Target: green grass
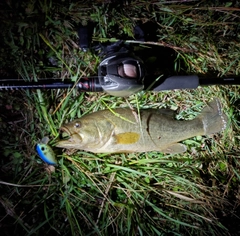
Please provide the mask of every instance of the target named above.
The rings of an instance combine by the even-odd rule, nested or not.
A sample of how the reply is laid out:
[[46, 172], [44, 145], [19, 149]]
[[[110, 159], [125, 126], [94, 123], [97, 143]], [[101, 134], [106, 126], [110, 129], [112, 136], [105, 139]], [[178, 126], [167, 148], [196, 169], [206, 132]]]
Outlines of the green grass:
[[[0, 136], [1, 169], [0, 186], [0, 220], [4, 235], [162, 235], [238, 235], [240, 231], [239, 226], [239, 185], [240, 181], [239, 148], [240, 129], [239, 124], [239, 86], [211, 86], [191, 90], [155, 92], [149, 91], [141, 92], [126, 98], [113, 97], [105, 93], [82, 93], [75, 90], [27, 91], [0, 91], [0, 99]], [[214, 4], [207, 1], [175, 1], [171, 4], [166, 1], [127, 1], [121, 8], [116, 8], [107, 1], [98, 1], [94, 4], [84, 1], [75, 3], [71, 1], [41, 1], [35, 0], [22, 3], [13, 3], [6, 1], [0, 2], [2, 45], [0, 57], [2, 74], [6, 76], [14, 72], [26, 80], [36, 80], [40, 78], [55, 77], [76, 81], [80, 76], [96, 74], [100, 58], [90, 51], [84, 54], [77, 46], [78, 40], [76, 30], [79, 23], [85, 24], [89, 21], [95, 22], [93, 43], [125, 39], [131, 42], [134, 26], [140, 21], [150, 21], [157, 22], [157, 45], [173, 49], [177, 54], [174, 73], [224, 76], [239, 75], [239, 57], [240, 53], [239, 36], [239, 3], [236, 1], [224, 3], [216, 0]], [[169, 155], [155, 152], [147, 153], [115, 154], [94, 154], [82, 151], [71, 153], [55, 147], [61, 125], [85, 114], [102, 109], [131, 106], [137, 108], [170, 108], [177, 111], [177, 119], [193, 119], [213, 97], [219, 97], [229, 118], [228, 127], [224, 133], [210, 136], [196, 137], [183, 141], [189, 147], [185, 154]], [[57, 167], [49, 167], [40, 160], [35, 151], [35, 145], [45, 136], [50, 137], [50, 143], [57, 155], [58, 163]], [[52, 66], [48, 59], [54, 59], [58, 66]], [[146, 46], [151, 46], [152, 42], [148, 42]]]

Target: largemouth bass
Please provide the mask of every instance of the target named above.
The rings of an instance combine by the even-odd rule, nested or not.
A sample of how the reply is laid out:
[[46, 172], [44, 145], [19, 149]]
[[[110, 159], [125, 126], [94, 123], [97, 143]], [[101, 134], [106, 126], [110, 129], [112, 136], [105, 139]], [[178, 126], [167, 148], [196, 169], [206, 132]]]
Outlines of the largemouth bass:
[[140, 110], [140, 115], [128, 108], [119, 108], [112, 110], [101, 110], [84, 116], [71, 122], [66, 124], [60, 128], [64, 135], [68, 135], [68, 139], [59, 141], [56, 147], [78, 149], [88, 151], [95, 153], [119, 153], [142, 152], [157, 151], [167, 153], [181, 153], [186, 151], [186, 146], [178, 142], [195, 136], [212, 134], [223, 131], [226, 127], [227, 121], [226, 115], [222, 112], [221, 105], [218, 99], [215, 99], [203, 109], [199, 116], [192, 120], [179, 121], [174, 119], [174, 111], [163, 109], [152, 109]]

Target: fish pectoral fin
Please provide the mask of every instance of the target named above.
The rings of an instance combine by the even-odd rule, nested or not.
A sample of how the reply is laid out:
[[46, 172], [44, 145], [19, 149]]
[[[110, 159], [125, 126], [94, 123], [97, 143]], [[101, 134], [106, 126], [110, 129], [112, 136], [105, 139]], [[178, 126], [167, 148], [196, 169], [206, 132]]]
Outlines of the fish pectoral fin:
[[162, 149], [161, 152], [166, 153], [182, 153], [186, 151], [187, 149], [187, 148], [184, 144], [178, 143], [174, 143], [172, 144], [166, 148]]

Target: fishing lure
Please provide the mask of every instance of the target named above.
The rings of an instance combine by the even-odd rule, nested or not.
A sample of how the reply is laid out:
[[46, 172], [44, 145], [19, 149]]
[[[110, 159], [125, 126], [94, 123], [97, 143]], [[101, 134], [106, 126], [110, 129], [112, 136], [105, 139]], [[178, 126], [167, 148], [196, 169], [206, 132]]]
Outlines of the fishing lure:
[[55, 154], [50, 146], [48, 145], [47, 144], [48, 141], [45, 140], [48, 138], [43, 138], [41, 143], [37, 144], [36, 146], [36, 150], [40, 158], [45, 162], [50, 165], [57, 165], [57, 161], [55, 155]]

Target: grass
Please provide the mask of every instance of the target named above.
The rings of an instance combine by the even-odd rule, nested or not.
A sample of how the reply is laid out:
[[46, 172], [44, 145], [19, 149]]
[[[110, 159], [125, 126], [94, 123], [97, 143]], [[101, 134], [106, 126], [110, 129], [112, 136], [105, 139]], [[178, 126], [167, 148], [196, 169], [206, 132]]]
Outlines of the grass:
[[[0, 190], [0, 219], [3, 235], [107, 235], [238, 235], [240, 231], [239, 226], [239, 186], [240, 180], [239, 151], [239, 86], [213, 86], [211, 87], [200, 87], [194, 90], [170, 91], [158, 92], [144, 91], [126, 98], [113, 97], [105, 93], [83, 93], [73, 90], [31, 91], [1, 91], [0, 96], [1, 117], [0, 127], [1, 167]], [[157, 47], [164, 46], [173, 50], [178, 55], [171, 72], [177, 74], [198, 74], [204, 76], [224, 76], [239, 75], [239, 3], [235, 1], [224, 3], [216, 0], [214, 4], [207, 1], [125, 1], [121, 7], [108, 1], [98, 1], [94, 3], [65, 1], [35, 1], [16, 3], [6, 1], [0, 2], [2, 45], [0, 57], [1, 63], [1, 75], [9, 77], [16, 74], [26, 80], [51, 77], [75, 80], [82, 76], [96, 74], [100, 58], [91, 51], [84, 53], [77, 46], [78, 40], [76, 29], [80, 23], [94, 22], [93, 45], [106, 40], [113, 41], [120, 39], [132, 40], [134, 26], [140, 22], [157, 22]], [[94, 154], [82, 151], [71, 153], [55, 148], [59, 127], [64, 123], [87, 114], [101, 109], [132, 106], [138, 108], [170, 108], [177, 111], [177, 119], [192, 119], [197, 116], [205, 104], [214, 97], [219, 97], [229, 118], [228, 128], [224, 133], [210, 136], [196, 137], [183, 141], [188, 147], [186, 154], [166, 155], [157, 152], [124, 154]], [[51, 139], [50, 143], [57, 155], [58, 166], [52, 167], [42, 163], [35, 151], [35, 146], [45, 135]], [[151, 46], [155, 42], [148, 41], [145, 46]]]

